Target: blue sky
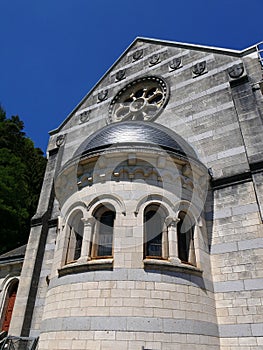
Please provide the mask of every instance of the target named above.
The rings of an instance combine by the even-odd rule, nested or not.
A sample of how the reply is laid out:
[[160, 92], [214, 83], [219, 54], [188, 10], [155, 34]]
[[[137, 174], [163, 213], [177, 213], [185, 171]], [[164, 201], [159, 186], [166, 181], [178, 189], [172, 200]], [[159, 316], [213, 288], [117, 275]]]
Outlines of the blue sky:
[[48, 132], [60, 124], [136, 37], [140, 36], [175, 41], [236, 49], [243, 49], [263, 40], [263, 31], [262, 22], [263, 0], [143, 0], [0, 0], [0, 102], [9, 116], [18, 114], [24, 122], [27, 135], [34, 141], [35, 145], [45, 151], [49, 137]]

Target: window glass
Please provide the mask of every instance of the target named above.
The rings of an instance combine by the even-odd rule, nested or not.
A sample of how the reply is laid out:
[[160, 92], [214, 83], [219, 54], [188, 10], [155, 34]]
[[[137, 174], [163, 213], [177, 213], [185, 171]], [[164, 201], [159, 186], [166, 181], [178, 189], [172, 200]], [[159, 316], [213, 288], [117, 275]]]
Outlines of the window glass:
[[115, 211], [113, 207], [111, 208], [105, 206], [101, 206], [95, 213], [96, 223], [93, 234], [92, 251], [92, 258], [103, 257], [113, 257], [113, 231], [115, 216]]
[[193, 239], [194, 227], [190, 219], [190, 218], [185, 212], [181, 211], [179, 214], [179, 218], [180, 220], [177, 225], [178, 248], [178, 256], [181, 261], [186, 262], [191, 262], [190, 259], [190, 253], [193, 248]]
[[157, 205], [151, 205], [146, 208], [144, 214], [144, 228], [145, 234], [144, 241], [145, 239], [144, 250], [144, 257], [153, 257], [162, 258], [163, 254], [163, 236], [165, 215], [161, 207]]
[[115, 217], [114, 212], [110, 211], [105, 211], [99, 218], [100, 223], [99, 224], [99, 231], [98, 248], [97, 255], [101, 257], [102, 256], [112, 256], [112, 247], [113, 235], [114, 215]]
[[81, 254], [82, 243], [84, 230], [84, 225], [82, 219], [83, 216], [81, 211], [76, 211], [70, 218], [68, 222], [67, 233], [66, 237], [67, 241], [67, 246], [66, 257], [65, 262], [68, 263], [74, 262], [80, 258]]

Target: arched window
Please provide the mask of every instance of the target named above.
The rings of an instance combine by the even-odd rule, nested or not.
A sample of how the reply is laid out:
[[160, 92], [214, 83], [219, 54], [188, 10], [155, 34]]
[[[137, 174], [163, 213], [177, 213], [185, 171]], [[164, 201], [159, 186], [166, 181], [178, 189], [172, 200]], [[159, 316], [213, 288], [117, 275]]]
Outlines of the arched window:
[[2, 325], [2, 331], [6, 331], [8, 332], [11, 320], [13, 310], [17, 292], [18, 286], [18, 280], [16, 279], [15, 281], [10, 284], [8, 289], [7, 291], [5, 303], [3, 312]]
[[96, 222], [94, 229], [92, 249], [92, 258], [105, 258], [113, 256], [113, 232], [115, 216], [115, 209], [111, 206], [107, 205], [107, 207], [103, 205], [98, 209], [96, 211], [94, 215]]
[[72, 214], [69, 220], [68, 219], [67, 234], [67, 244], [66, 263], [70, 263], [75, 261], [79, 259], [81, 255], [82, 239], [83, 239], [84, 225], [82, 219], [82, 212], [79, 210]]
[[151, 204], [145, 208], [144, 215], [144, 258], [167, 258], [168, 253], [167, 250], [167, 230], [165, 225], [165, 221], [166, 215], [162, 207], [156, 204]]
[[181, 211], [178, 216], [179, 220], [180, 219], [177, 225], [177, 230], [178, 252], [178, 256], [181, 261], [185, 263], [189, 263], [195, 265], [196, 265], [195, 253], [194, 246], [194, 224], [191, 219], [189, 215], [185, 212]]

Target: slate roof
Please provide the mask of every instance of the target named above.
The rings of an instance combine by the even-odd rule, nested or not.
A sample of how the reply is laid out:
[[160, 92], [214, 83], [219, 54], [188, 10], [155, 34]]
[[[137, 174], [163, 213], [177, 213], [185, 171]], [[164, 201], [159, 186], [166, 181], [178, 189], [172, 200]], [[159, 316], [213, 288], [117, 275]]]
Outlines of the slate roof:
[[1, 255], [0, 256], [0, 264], [2, 261], [11, 260], [15, 260], [24, 258], [27, 244], [24, 245], [19, 247], [12, 250]]
[[167, 128], [159, 124], [155, 123], [139, 121], [126, 121], [128, 122], [113, 123], [102, 128], [87, 138], [82, 144], [76, 152], [74, 157], [80, 156], [113, 146], [127, 146], [131, 147], [135, 146], [152, 147], [159, 147], [165, 150], [169, 151], [188, 157], [197, 159], [197, 157], [193, 149], [181, 136]]

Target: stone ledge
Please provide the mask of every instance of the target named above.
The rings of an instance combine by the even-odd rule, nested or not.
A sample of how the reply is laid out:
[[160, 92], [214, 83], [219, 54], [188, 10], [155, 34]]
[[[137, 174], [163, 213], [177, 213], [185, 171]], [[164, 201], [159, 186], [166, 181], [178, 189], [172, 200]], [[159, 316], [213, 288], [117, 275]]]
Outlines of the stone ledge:
[[263, 238], [259, 237], [259, 238], [250, 239], [239, 241], [220, 243], [212, 245], [211, 250], [211, 254], [214, 255], [229, 253], [233, 253], [235, 252], [254, 249], [259, 249], [263, 248]]
[[112, 270], [113, 268], [113, 260], [112, 258], [108, 258], [106, 259], [99, 259], [82, 262], [76, 262], [68, 264], [64, 266], [60, 269], [58, 269], [58, 273], [59, 277], [64, 276], [70, 274], [82, 273], [85, 272], [97, 270]]
[[201, 276], [203, 272], [202, 270], [192, 265], [184, 263], [178, 262], [172, 262], [168, 260], [154, 259], [144, 259], [143, 261], [145, 270], [160, 270], [169, 271], [180, 272], [194, 275]]
[[152, 269], [146, 269], [142, 267], [137, 269], [127, 268], [119, 268], [100, 270], [94, 270], [84, 273], [77, 274], [77, 273], [68, 274], [61, 278], [58, 276], [51, 278], [49, 286], [50, 289], [71, 284], [80, 283], [84, 283], [106, 281], [140, 281], [162, 283], [183, 285], [200, 288], [210, 292], [214, 291], [213, 285], [212, 281], [200, 275], [191, 274], [181, 270], [177, 270], [159, 269], [160, 270]]
[[247, 337], [250, 337], [254, 335], [252, 335], [251, 324], [226, 324], [222, 325], [219, 325], [219, 331], [220, 337], [225, 338]]
[[217, 324], [196, 319], [167, 318], [153, 317], [131, 316], [90, 316], [70, 317], [60, 317], [44, 319], [42, 323], [42, 332], [78, 331], [94, 332], [98, 331], [115, 332], [137, 332], [166, 333], [173, 334], [177, 333], [182, 334], [191, 334], [218, 337], [218, 328]]
[[252, 278], [250, 279], [234, 280], [215, 282], [214, 285], [214, 289], [215, 293], [239, 292], [244, 291], [262, 290], [263, 280], [263, 278]]

